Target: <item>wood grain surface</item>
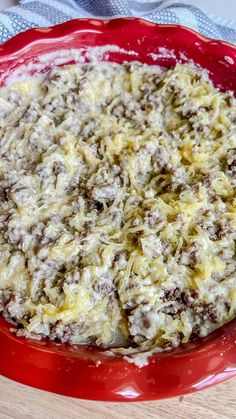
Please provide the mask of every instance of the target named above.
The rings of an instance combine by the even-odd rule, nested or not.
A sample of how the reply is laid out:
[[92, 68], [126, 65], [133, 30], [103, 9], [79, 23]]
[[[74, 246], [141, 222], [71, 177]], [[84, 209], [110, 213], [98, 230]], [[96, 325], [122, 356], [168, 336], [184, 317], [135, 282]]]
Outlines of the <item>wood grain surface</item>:
[[186, 396], [182, 400], [178, 398], [152, 402], [126, 403], [110, 403], [94, 402], [74, 399], [56, 395], [33, 389], [27, 387], [13, 382], [0, 376], [0, 419], [68, 419], [97, 419], [101, 418], [108, 419], [141, 419], [148, 418], [193, 419], [232, 419], [236, 418], [236, 378], [223, 383], [211, 388], [195, 394]]

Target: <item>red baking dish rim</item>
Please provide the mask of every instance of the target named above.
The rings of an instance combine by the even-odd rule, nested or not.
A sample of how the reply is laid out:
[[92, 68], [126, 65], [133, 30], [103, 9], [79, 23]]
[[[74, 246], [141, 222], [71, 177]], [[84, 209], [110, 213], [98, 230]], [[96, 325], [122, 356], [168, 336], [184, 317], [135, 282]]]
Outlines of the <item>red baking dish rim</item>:
[[[63, 344], [57, 344], [47, 340], [35, 341], [17, 337], [10, 331], [10, 324], [0, 317], [0, 374], [27, 385], [56, 393], [85, 399], [111, 401], [137, 401], [159, 399], [181, 395], [203, 389], [236, 375], [236, 319], [206, 337], [173, 350], [152, 355], [147, 365], [140, 367], [118, 356], [111, 356], [101, 350], [85, 346], [74, 347]], [[138, 60], [152, 64], [154, 60], [149, 53], [153, 47], [164, 47], [176, 54], [177, 60], [184, 61], [190, 59], [208, 69], [213, 81], [224, 90], [231, 89], [236, 91], [236, 46], [223, 41], [209, 39], [190, 29], [176, 25], [161, 25], [135, 18], [123, 18], [107, 21], [92, 19], [78, 19], [52, 27], [32, 29], [18, 35], [0, 46], [0, 77], [24, 63], [37, 60], [37, 56], [43, 53], [80, 46], [90, 46], [112, 44], [139, 52]], [[168, 57], [164, 55], [157, 60], [158, 64], [172, 66], [176, 60], [171, 53]], [[128, 58], [120, 54], [108, 59], [121, 61]], [[179, 57], [179, 51], [185, 52]], [[128, 60], [135, 60], [131, 55]]]

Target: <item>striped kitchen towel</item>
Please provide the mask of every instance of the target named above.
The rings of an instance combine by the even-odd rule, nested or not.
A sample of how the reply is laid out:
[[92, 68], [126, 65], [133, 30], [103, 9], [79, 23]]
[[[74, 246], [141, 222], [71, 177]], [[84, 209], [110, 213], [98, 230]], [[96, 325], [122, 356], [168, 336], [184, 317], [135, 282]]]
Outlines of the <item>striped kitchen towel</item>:
[[42, 26], [51, 26], [72, 19], [83, 17], [96, 17], [106, 19], [125, 16], [136, 16], [145, 18], [158, 23], [173, 24], [180, 24], [194, 29], [209, 37], [223, 39], [231, 42], [236, 43], [236, 23], [218, 18], [207, 13], [193, 6], [180, 1], [179, 2], [167, 0], [162, 1], [148, 0], [20, 0], [18, 6], [12, 7], [0, 13], [0, 43], [3, 42], [14, 35], [27, 29]]

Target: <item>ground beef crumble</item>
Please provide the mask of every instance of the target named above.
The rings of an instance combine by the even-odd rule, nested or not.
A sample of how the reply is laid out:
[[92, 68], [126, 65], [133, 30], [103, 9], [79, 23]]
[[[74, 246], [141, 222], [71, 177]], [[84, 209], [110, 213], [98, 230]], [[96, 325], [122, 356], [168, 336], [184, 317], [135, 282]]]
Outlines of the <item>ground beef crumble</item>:
[[129, 346], [142, 349], [174, 347], [207, 334], [236, 316], [236, 267], [235, 250], [236, 228], [235, 220], [236, 202], [235, 192], [236, 180], [235, 101], [232, 92], [221, 93], [194, 66], [178, 65], [170, 70], [134, 63], [123, 65], [102, 63], [98, 65], [66, 66], [54, 69], [45, 76], [19, 82], [0, 90], [0, 263], [0, 311], [5, 318], [13, 323], [17, 335], [37, 339], [47, 336], [57, 342], [98, 345], [104, 347]]

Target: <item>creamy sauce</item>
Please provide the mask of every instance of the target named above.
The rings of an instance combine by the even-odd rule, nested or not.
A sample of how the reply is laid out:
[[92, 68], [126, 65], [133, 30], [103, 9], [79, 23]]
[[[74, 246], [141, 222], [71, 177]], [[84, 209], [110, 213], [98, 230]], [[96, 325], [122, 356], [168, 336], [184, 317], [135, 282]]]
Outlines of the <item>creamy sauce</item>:
[[[174, 69], [168, 70], [136, 63], [124, 65], [102, 63], [97, 65], [67, 66], [54, 69], [46, 75], [22, 80], [0, 90], [0, 225], [1, 229], [0, 256], [0, 309], [3, 315], [18, 326], [18, 335], [41, 337], [47, 336], [54, 340], [76, 344], [86, 343], [106, 347], [131, 347], [141, 350], [172, 348], [209, 333], [236, 316], [235, 242], [236, 232], [236, 200], [235, 196], [236, 152], [236, 104], [232, 93], [220, 93], [211, 83], [204, 72], [190, 66], [177, 64]], [[130, 350], [118, 349], [117, 353], [126, 355]]]

